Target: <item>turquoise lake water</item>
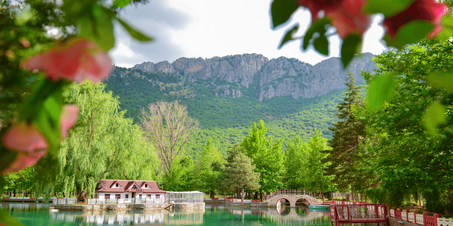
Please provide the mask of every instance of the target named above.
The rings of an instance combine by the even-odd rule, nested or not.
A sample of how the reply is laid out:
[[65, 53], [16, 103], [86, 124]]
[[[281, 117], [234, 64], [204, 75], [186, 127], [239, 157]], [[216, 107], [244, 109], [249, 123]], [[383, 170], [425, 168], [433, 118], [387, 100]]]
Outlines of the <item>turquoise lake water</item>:
[[109, 225], [213, 225], [217, 226], [232, 225], [293, 225], [316, 226], [330, 226], [330, 218], [328, 212], [310, 212], [304, 208], [283, 208], [279, 210], [275, 208], [258, 209], [242, 208], [236, 208], [220, 205], [206, 206], [205, 211], [189, 212], [176, 211], [170, 212], [165, 210], [159, 211], [125, 211], [121, 212], [107, 211], [102, 211], [97, 213], [77, 211], [68, 211], [50, 212], [48, 204], [8, 203], [1, 203], [1, 208], [8, 211], [10, 214], [19, 220], [26, 226], [83, 226], [88, 225], [92, 226]]

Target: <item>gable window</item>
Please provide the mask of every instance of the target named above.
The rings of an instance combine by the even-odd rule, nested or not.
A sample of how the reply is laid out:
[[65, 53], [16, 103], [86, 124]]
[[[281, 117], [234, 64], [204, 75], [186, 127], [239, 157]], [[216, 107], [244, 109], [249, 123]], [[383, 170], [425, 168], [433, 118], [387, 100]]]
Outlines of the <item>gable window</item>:
[[105, 199], [110, 199], [110, 194], [106, 194], [104, 195]]
[[119, 185], [117, 182], [115, 186], [116, 187], [117, 187], [118, 189]]
[[146, 183], [144, 187], [147, 188], [148, 188], [148, 185]]

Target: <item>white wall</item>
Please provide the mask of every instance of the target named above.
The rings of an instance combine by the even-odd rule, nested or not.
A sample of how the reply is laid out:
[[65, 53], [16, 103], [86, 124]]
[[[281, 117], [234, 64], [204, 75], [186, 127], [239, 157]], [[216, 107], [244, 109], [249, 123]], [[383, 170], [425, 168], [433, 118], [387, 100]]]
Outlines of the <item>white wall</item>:
[[128, 194], [128, 198], [132, 198], [132, 194], [130, 193], [97, 193], [98, 195], [98, 199], [105, 199], [105, 194], [110, 194], [110, 199], [115, 199], [115, 195], [118, 194], [122, 195], [119, 197], [123, 199], [124, 199], [126, 194]]

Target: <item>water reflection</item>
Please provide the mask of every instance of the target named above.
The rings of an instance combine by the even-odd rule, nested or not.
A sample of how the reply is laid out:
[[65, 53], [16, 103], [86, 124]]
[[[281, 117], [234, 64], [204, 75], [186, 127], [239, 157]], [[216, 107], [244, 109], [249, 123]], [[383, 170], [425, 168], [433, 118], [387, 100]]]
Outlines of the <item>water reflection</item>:
[[157, 224], [180, 225], [199, 225], [203, 223], [203, 215], [204, 211], [192, 212], [189, 213], [185, 212], [171, 212], [163, 210], [158, 211], [128, 211], [116, 212], [112, 211], [90, 212], [71, 212], [67, 211], [55, 212], [50, 212], [51, 219], [55, 221], [74, 222], [86, 222], [86, 225], [144, 225], [142, 224], [151, 225]]
[[49, 204], [37, 203], [0, 203], [1, 204], [1, 208], [4, 209], [11, 211], [15, 211], [13, 210], [20, 211], [31, 211], [36, 210], [49, 209]]
[[268, 222], [272, 222], [278, 225], [308, 225], [312, 226], [317, 225], [330, 225], [330, 212], [309, 212], [309, 208], [302, 206], [295, 208], [291, 208], [288, 206], [283, 205], [280, 209], [275, 208], [259, 209], [243, 209], [239, 208], [225, 207], [225, 209], [234, 215], [240, 215], [244, 217], [244, 215], [260, 215], [264, 220]]
[[165, 210], [153, 211], [102, 211], [96, 212], [68, 211], [50, 212], [48, 204], [18, 203], [1, 203], [1, 208], [6, 209], [15, 217], [23, 222], [24, 225], [31, 226], [53, 226], [110, 225], [213, 225], [217, 226], [230, 225], [302, 225], [319, 226], [317, 225], [330, 226], [329, 212], [309, 212], [309, 208], [291, 208], [285, 205], [281, 209], [271, 208], [241, 208], [218, 205], [206, 206], [206, 210], [194, 212], [175, 211], [171, 212]]

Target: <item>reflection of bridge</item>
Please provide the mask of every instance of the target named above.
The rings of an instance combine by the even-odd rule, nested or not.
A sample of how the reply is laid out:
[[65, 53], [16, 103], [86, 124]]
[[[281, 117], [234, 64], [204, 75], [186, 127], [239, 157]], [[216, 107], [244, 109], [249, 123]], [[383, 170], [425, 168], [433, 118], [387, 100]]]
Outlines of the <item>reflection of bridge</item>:
[[286, 208], [290, 211], [285, 211], [285, 208], [279, 209], [275, 208], [263, 209], [243, 209], [229, 208], [224, 208], [234, 215], [260, 215], [264, 218], [277, 223], [280, 225], [311, 225], [309, 226], [318, 225], [329, 225], [330, 219], [330, 212], [311, 212], [307, 214], [308, 209], [303, 210], [304, 213], [298, 213], [298, 210], [302, 209], [290, 208]]
[[324, 222], [323, 224], [329, 223], [330, 216], [330, 212], [311, 212], [307, 214], [302, 215], [298, 214], [295, 208], [290, 208], [290, 212], [286, 215], [282, 215], [277, 209], [270, 209], [266, 211], [264, 211], [264, 215], [265, 217], [277, 222], [280, 224], [284, 222], [287, 223], [291, 222], [294, 223], [298, 223], [300, 226], [302, 222], [305, 225], [311, 225], [322, 224], [322, 222]]

